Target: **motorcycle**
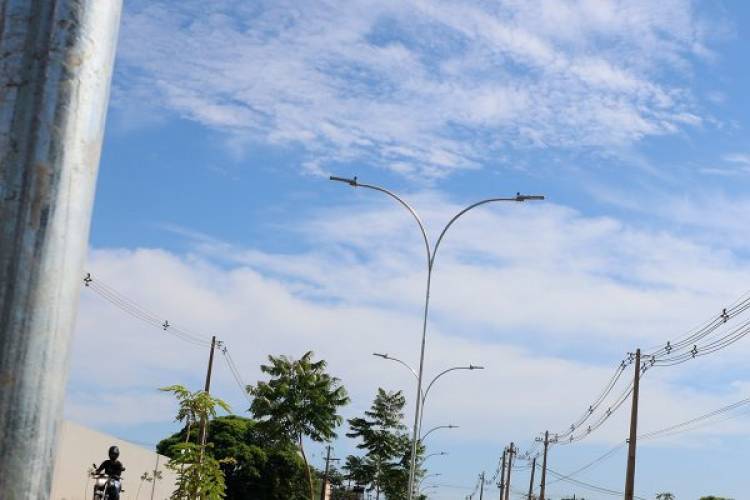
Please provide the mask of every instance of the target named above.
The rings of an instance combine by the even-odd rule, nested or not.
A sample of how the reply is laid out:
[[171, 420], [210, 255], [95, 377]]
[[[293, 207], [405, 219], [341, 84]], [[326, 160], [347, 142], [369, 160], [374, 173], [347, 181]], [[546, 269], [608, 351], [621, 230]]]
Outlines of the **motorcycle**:
[[119, 498], [119, 494], [125, 491], [122, 487], [122, 478], [115, 476], [109, 476], [104, 473], [96, 473], [97, 465], [93, 464], [94, 469], [91, 473], [91, 477], [94, 478], [93, 500], [113, 500]]

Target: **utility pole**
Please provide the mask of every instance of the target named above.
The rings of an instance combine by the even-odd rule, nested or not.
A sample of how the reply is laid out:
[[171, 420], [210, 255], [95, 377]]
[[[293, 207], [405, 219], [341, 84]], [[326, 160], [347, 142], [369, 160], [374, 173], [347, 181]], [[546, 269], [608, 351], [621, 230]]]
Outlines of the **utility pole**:
[[70, 338], [75, 319], [86, 252], [121, 9], [121, 0], [0, 0], [0, 145], [0, 451], [0, 496], [9, 499], [49, 498], [68, 370]]
[[[546, 475], [547, 467], [547, 459], [549, 442], [549, 431], [545, 431], [543, 442], [544, 447], [543, 456], [542, 472], [540, 488], [540, 493], [539, 500], [545, 500]], [[539, 441], [540, 437], [536, 439]]]
[[504, 500], [505, 483], [506, 465], [506, 459], [507, 449], [503, 450], [502, 460], [501, 473], [499, 486], [500, 490], [500, 495], [499, 499]]
[[634, 378], [632, 394], [631, 420], [630, 425], [630, 433], [628, 441], [628, 456], [626, 478], [624, 497], [625, 500], [633, 500], [634, 496], [634, 486], [636, 457], [638, 408], [639, 392], [639, 386], [641, 370], [641, 352], [638, 348], [635, 353], [634, 374]]
[[[212, 336], [208, 365], [204, 389], [206, 394], [210, 394], [210, 387], [212, 372], [215, 348], [217, 343], [216, 336]], [[201, 446], [205, 446], [207, 438], [207, 418], [202, 415], [200, 423], [199, 442]], [[203, 450], [201, 450], [201, 458], [203, 454]]]
[[505, 492], [505, 500], [509, 500], [510, 496], [511, 482], [511, 473], [513, 461], [513, 455], [515, 454], [514, 443], [511, 441], [508, 453], [507, 472], [507, 476]]
[[328, 479], [331, 447], [329, 444], [327, 448], [325, 468], [323, 479], [323, 484], [321, 493], [320, 500], [326, 500], [326, 490]]
[[[329, 468], [330, 462], [335, 461], [339, 461], [339, 458], [331, 458], [330, 454], [332, 449], [330, 445], [328, 445], [327, 448], [326, 460], [325, 469], [323, 480], [323, 488], [321, 494], [321, 500], [326, 500], [326, 487], [328, 483], [329, 477]], [[379, 484], [378, 489], [377, 495], [379, 496]]]
[[528, 500], [532, 500], [533, 493], [534, 481], [536, 462], [536, 458], [535, 456], [532, 460], [531, 474], [529, 487]]
[[483, 494], [485, 478], [485, 472], [483, 471], [480, 476], [480, 493], [479, 500], [483, 500]]

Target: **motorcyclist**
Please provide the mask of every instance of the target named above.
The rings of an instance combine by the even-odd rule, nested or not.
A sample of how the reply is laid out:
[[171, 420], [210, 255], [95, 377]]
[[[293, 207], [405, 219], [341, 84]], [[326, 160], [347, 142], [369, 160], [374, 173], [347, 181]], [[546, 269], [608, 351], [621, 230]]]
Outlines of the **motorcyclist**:
[[103, 471], [110, 478], [105, 496], [110, 500], [119, 500], [121, 488], [121, 476], [125, 468], [118, 459], [120, 452], [118, 446], [111, 446], [108, 451], [109, 459], [102, 462], [100, 466], [96, 469], [95, 473], [99, 474]]

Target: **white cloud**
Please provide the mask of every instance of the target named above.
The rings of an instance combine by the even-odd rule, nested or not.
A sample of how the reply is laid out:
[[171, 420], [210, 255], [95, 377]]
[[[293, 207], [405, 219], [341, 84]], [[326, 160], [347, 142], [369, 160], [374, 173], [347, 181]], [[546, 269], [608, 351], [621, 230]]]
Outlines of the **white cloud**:
[[117, 102], [150, 95], [155, 107], [167, 109], [205, 125], [227, 131], [234, 140], [261, 140], [279, 145], [301, 144], [310, 156], [307, 169], [320, 174], [332, 161], [363, 160], [409, 175], [443, 176], [456, 169], [475, 168], [504, 147], [576, 147], [624, 145], [649, 135], [671, 134], [683, 127], [700, 125], [702, 118], [682, 84], [694, 58], [703, 56], [706, 28], [688, 0], [621, 2], [505, 2], [495, 5], [466, 2], [368, 2], [327, 3], [243, 2], [227, 0], [220, 2], [142, 2], [129, 5], [124, 18], [119, 57], [122, 77], [115, 80]]
[[[587, 218], [567, 208], [517, 205], [473, 212], [446, 238], [436, 269], [427, 357], [428, 375], [455, 364], [485, 364], [486, 371], [454, 374], [441, 381], [431, 395], [425, 426], [453, 421], [463, 427], [454, 439], [478, 443], [530, 437], [540, 429], [563, 427], [586, 408], [623, 354], [639, 345], [647, 348], [680, 334], [734, 300], [744, 288], [750, 269], [725, 252], [673, 236], [638, 230], [608, 218]], [[416, 363], [423, 279], [419, 240], [405, 236], [415, 232], [407, 215], [374, 204], [336, 213], [326, 212], [305, 224], [299, 233], [317, 248], [299, 255], [279, 255], [252, 249], [238, 249], [209, 238], [196, 239], [194, 254], [178, 255], [159, 250], [94, 250], [88, 268], [99, 278], [175, 323], [225, 339], [248, 384], [261, 377], [258, 367], [269, 353], [299, 355], [310, 348], [329, 361], [331, 372], [342, 378], [354, 398], [347, 416], [366, 408], [378, 385], [413, 392], [410, 374], [369, 354], [383, 351]], [[123, 423], [170, 421], [173, 409], [155, 395], [155, 387], [179, 382], [200, 387], [206, 353], [136, 321], [87, 291], [83, 295], [73, 356], [69, 413], [96, 426], [109, 407]], [[674, 370], [655, 370], [644, 384], [643, 429], [659, 428], [743, 397], [747, 385], [741, 368], [750, 348], [741, 342], [721, 354]], [[217, 394], [227, 398], [240, 413], [247, 406], [220, 359], [214, 381]], [[443, 218], [454, 206], [434, 193], [415, 197], [429, 220]], [[591, 439], [595, 442], [614, 442], [624, 437], [626, 411]], [[500, 404], [493, 394], [502, 387], [515, 404]], [[720, 392], [698, 384], [714, 379], [722, 380]]]

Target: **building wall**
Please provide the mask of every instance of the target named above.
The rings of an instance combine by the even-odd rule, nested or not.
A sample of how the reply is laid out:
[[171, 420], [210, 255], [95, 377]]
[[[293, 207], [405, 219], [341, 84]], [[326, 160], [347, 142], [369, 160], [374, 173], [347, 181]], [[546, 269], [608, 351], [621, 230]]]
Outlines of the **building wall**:
[[[153, 500], [167, 500], [174, 489], [176, 478], [174, 473], [166, 468], [167, 458], [141, 446], [92, 430], [71, 422], [65, 421], [62, 426], [55, 465], [51, 500], [91, 500], [93, 482], [89, 477], [88, 472], [94, 462], [98, 465], [107, 458], [108, 447], [116, 444], [120, 449], [120, 460], [126, 468], [123, 474], [123, 486], [125, 490], [121, 496], [121, 500], [152, 500], [152, 486], [154, 490]], [[140, 481], [140, 478], [147, 470], [152, 477], [155, 468], [161, 472], [163, 479], [155, 482]]]

